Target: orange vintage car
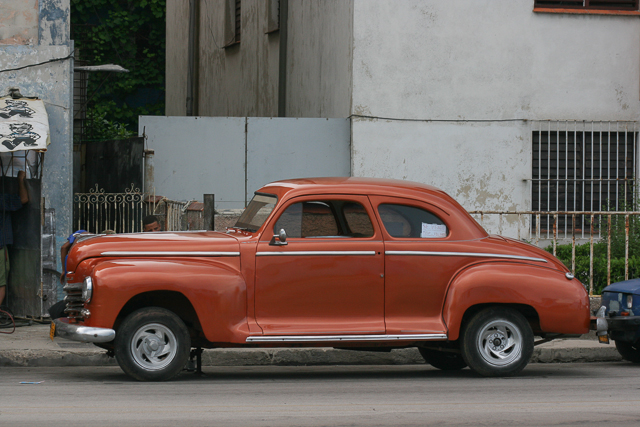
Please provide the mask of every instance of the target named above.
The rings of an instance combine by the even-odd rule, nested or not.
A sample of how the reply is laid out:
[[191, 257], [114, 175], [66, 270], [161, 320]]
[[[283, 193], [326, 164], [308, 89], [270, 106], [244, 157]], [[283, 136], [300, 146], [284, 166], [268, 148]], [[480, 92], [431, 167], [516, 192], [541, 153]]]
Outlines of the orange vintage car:
[[387, 351], [394, 348], [417, 347], [427, 362], [445, 371], [468, 367], [483, 376], [508, 376], [522, 371], [532, 355], [535, 335], [547, 338], [588, 333], [590, 325], [589, 300], [585, 288], [557, 258], [524, 242], [488, 234], [456, 201], [438, 188], [406, 181], [357, 178], [318, 178], [274, 182], [259, 189], [233, 228], [223, 231], [137, 233], [91, 237], [74, 245], [69, 254], [66, 286], [67, 317], [54, 320], [56, 335], [73, 340], [92, 342], [112, 353], [125, 373], [139, 380], [167, 380], [182, 371], [190, 356], [199, 356], [202, 348], [231, 347], [330, 347]]

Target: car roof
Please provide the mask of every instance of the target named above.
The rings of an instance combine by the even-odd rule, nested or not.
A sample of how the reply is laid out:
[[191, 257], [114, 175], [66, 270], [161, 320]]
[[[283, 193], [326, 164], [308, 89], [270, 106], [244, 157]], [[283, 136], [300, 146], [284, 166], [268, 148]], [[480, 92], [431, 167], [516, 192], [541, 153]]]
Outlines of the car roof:
[[636, 278], [625, 281], [614, 283], [605, 288], [603, 292], [620, 292], [627, 293], [640, 294], [640, 278]]
[[347, 194], [351, 193], [403, 196], [416, 196], [418, 192], [423, 196], [427, 194], [452, 201], [453, 199], [445, 192], [433, 186], [410, 181], [392, 179], [349, 177], [319, 177], [317, 178], [307, 178], [283, 180], [270, 183], [261, 188], [258, 192], [275, 193], [279, 196], [292, 192], [291, 197], [295, 194], [320, 194], [326, 192]]

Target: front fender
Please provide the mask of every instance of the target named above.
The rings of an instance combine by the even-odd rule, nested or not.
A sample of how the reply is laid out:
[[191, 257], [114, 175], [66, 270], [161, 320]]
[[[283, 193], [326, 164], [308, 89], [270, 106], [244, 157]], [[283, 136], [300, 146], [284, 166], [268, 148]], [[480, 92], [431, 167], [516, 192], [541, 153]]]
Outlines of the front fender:
[[246, 318], [246, 284], [239, 272], [234, 268], [222, 262], [208, 260], [184, 259], [129, 259], [125, 260], [109, 260], [98, 263], [94, 268], [92, 273], [94, 288], [92, 300], [87, 306], [93, 315], [84, 323], [89, 326], [113, 327], [117, 317], [127, 302], [137, 295], [147, 292], [158, 291], [172, 291], [181, 293], [189, 300], [195, 310], [207, 339], [213, 342], [243, 342], [248, 333]]
[[533, 307], [538, 314], [542, 331], [549, 333], [574, 334], [583, 334], [588, 332], [590, 319], [588, 295], [583, 285], [576, 279], [568, 280], [564, 272], [544, 267], [516, 263], [500, 262], [475, 265], [459, 273], [453, 280], [448, 289], [443, 309], [443, 319], [448, 328], [448, 336], [450, 340], [458, 340], [463, 317], [469, 308], [481, 304], [519, 304]]

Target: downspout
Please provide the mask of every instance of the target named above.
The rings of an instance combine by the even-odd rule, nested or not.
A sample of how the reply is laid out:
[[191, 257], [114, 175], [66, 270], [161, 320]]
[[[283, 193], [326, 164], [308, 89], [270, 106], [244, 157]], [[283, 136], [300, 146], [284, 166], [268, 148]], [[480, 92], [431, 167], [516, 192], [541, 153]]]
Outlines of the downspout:
[[199, 30], [200, 0], [190, 0], [189, 15], [188, 53], [187, 93], [186, 104], [186, 116], [196, 116], [199, 114], [198, 107], [199, 80], [198, 76], [199, 66]]
[[280, 21], [279, 25], [280, 29], [279, 31], [280, 35], [279, 54], [279, 72], [278, 95], [278, 117], [286, 117], [286, 96], [287, 74], [287, 46], [288, 24], [288, 0], [280, 0]]

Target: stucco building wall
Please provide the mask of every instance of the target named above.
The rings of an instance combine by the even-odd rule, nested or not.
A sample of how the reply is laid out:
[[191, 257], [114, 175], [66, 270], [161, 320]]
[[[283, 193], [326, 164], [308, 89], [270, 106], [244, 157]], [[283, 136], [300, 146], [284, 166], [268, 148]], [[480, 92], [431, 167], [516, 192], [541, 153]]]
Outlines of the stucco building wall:
[[638, 121], [640, 114], [639, 89], [640, 69], [640, 22], [637, 17], [533, 13], [533, 2], [500, 0], [484, 2], [465, 0], [450, 2], [416, 0], [400, 2], [377, 0], [354, 0], [353, 114], [416, 121], [412, 122], [380, 119], [353, 119], [352, 144], [352, 172], [354, 176], [373, 176], [415, 180], [439, 186], [455, 197], [468, 209], [501, 210], [531, 210], [531, 183], [532, 167], [532, 120]]
[[[45, 155], [42, 182], [42, 193], [44, 200], [44, 208], [55, 210], [56, 248], [60, 247], [71, 232], [73, 199], [72, 190], [72, 127], [73, 107], [72, 98], [73, 54], [73, 44], [70, 40], [69, 0], [54, 0], [42, 1], [22, 0], [20, 1], [3, 1], [0, 5], [4, 18], [12, 16], [16, 19], [10, 22], [6, 19], [2, 20], [0, 27], [3, 41], [0, 45], [0, 76], [0, 94], [5, 95], [10, 87], [19, 87], [23, 96], [37, 96], [43, 100], [49, 117], [50, 135], [51, 142]], [[14, 13], [7, 13], [11, 9]]]

